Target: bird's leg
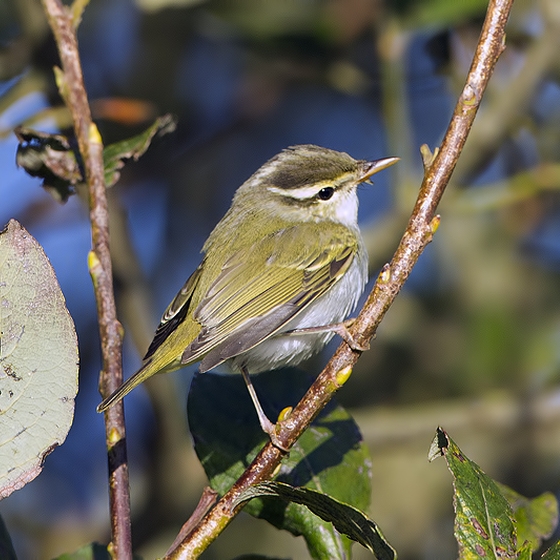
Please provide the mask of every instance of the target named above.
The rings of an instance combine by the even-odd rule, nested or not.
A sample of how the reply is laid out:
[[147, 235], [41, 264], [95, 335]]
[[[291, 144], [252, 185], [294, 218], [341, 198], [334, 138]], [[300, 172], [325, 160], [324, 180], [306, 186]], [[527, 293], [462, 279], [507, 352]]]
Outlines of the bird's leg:
[[262, 429], [269, 437], [273, 445], [284, 452], [290, 451], [280, 444], [277, 438], [275, 430], [275, 425], [269, 420], [264, 411], [259, 400], [246, 367], [242, 365], [241, 369], [241, 373], [258, 416], [259, 422]]
[[296, 335], [303, 334], [312, 334], [324, 332], [333, 332], [339, 335], [348, 345], [353, 350], [363, 352], [370, 349], [369, 343], [363, 345], [357, 342], [348, 329], [355, 321], [355, 319], [349, 319], [345, 321], [322, 326], [301, 328], [302, 329], [294, 329], [281, 334], [292, 334]]

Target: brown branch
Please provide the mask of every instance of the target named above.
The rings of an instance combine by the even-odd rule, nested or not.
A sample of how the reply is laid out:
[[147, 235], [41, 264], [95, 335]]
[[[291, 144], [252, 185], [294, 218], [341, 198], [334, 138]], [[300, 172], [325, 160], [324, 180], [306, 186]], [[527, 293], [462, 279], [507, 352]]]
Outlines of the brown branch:
[[[88, 257], [88, 263], [93, 282], [97, 305], [103, 361], [103, 367], [100, 377], [100, 388], [102, 395], [108, 395], [122, 383], [122, 328], [117, 319], [114, 296], [111, 260], [109, 248], [109, 219], [104, 179], [103, 156], [103, 145], [97, 128], [93, 122], [84, 85], [76, 37], [76, 20], [80, 18], [83, 1], [73, 13], [58, 0], [41, 0], [57, 44], [63, 70], [54, 68], [60, 92], [72, 115], [76, 137], [83, 162], [88, 189], [93, 248]], [[106, 414], [106, 435], [108, 452], [110, 503], [112, 534], [111, 554], [120, 559], [131, 558], [130, 506], [124, 418], [123, 406], [114, 406]]]
[[213, 505], [217, 502], [218, 494], [217, 492], [209, 487], [205, 487], [195, 510], [189, 519], [185, 522], [171, 546], [168, 553], [171, 553], [182, 541], [188, 537], [188, 536], [208, 512]]
[[[483, 94], [494, 67], [504, 47], [505, 27], [513, 0], [491, 0], [471, 68], [440, 150], [433, 159], [425, 155], [426, 171], [416, 204], [403, 237], [391, 262], [384, 267], [364, 307], [353, 326], [352, 333], [359, 343], [366, 344], [371, 340], [379, 324], [409, 275], [420, 255], [430, 241], [439, 223], [439, 217], [434, 214], [453, 171], [473, 122]], [[269, 443], [261, 451], [242, 476], [202, 521], [166, 558], [176, 560], [197, 558], [230, 522], [240, 509], [232, 507], [236, 499], [248, 486], [271, 478], [284, 453]], [[307, 393], [293, 411], [279, 422], [277, 436], [281, 445], [289, 449], [319, 412], [348, 378], [359, 356], [346, 345], [342, 344]]]

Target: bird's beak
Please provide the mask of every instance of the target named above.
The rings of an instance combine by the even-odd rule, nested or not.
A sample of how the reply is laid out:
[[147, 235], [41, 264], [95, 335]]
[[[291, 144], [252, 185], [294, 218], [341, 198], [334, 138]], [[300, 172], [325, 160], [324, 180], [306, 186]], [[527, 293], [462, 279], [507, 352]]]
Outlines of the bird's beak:
[[360, 178], [360, 182], [367, 182], [372, 175], [393, 165], [399, 161], [400, 157], [389, 157], [363, 163], [362, 173]]

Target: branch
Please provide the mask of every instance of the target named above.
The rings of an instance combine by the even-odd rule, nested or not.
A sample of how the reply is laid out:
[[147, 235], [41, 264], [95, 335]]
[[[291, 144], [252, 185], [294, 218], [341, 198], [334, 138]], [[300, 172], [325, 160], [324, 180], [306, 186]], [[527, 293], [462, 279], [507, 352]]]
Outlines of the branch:
[[[98, 130], [92, 119], [84, 84], [77, 43], [76, 30], [85, 2], [76, 2], [71, 10], [67, 8], [58, 0], [42, 0], [48, 20], [54, 34], [63, 70], [55, 67], [55, 75], [60, 92], [72, 115], [75, 133], [82, 158], [89, 192], [89, 204], [93, 247], [88, 257], [88, 263], [96, 297], [103, 361], [103, 367], [100, 377], [100, 388], [102, 395], [108, 395], [122, 383], [122, 328], [117, 319], [113, 287], [113, 278], [109, 245], [108, 208], [104, 181], [103, 146]], [[120, 405], [111, 408], [105, 415], [109, 470], [110, 505], [112, 532], [112, 555], [120, 559], [132, 558], [130, 523], [130, 506], [124, 418], [124, 408]]]
[[[441, 147], [433, 158], [430, 153], [424, 157], [426, 171], [417, 201], [405, 232], [390, 264], [385, 265], [364, 307], [353, 325], [352, 334], [359, 343], [365, 345], [372, 339], [382, 319], [407, 279], [418, 258], [432, 238], [439, 224], [439, 217], [434, 214], [454, 169], [475, 117], [484, 91], [497, 61], [504, 48], [505, 26], [513, 0], [491, 0], [469, 74]], [[197, 558], [230, 522], [240, 509], [232, 507], [236, 497], [249, 486], [272, 477], [284, 454], [269, 442], [260, 452], [242, 476], [201, 522], [166, 558], [176, 560]], [[351, 350], [346, 344], [342, 344], [307, 393], [293, 411], [281, 418], [277, 426], [277, 438], [282, 446], [289, 449], [314, 418], [349, 377], [360, 353]]]

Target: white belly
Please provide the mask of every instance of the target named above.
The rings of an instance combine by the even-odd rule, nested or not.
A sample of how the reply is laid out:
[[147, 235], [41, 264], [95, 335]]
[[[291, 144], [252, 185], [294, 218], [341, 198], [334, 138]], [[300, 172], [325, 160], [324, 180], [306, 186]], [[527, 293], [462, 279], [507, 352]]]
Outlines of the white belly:
[[326, 293], [283, 327], [282, 331], [251, 349], [231, 359], [228, 364], [234, 371], [238, 371], [237, 363], [244, 363], [251, 374], [287, 366], [294, 366], [318, 352], [335, 334], [329, 331], [316, 333], [288, 334], [281, 334], [296, 329], [323, 326], [344, 321], [355, 308], [367, 282], [367, 254], [361, 245], [358, 253], [346, 274]]

